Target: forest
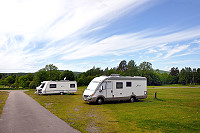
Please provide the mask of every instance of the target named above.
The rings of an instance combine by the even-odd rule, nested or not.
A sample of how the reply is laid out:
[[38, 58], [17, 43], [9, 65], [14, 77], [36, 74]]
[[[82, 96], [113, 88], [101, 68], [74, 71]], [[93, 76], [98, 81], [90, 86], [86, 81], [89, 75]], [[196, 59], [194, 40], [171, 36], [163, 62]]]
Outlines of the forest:
[[43, 68], [34, 73], [13, 73], [9, 74], [3, 73], [0, 74], [0, 82], [1, 88], [7, 87], [12, 88], [27, 88], [34, 89], [38, 86], [39, 86], [42, 81], [57, 80], [63, 80], [66, 76], [66, 80], [76, 80], [79, 87], [80, 86], [87, 86], [93, 78], [103, 75], [119, 74], [122, 76], [142, 76], [147, 78], [147, 83], [149, 86], [153, 86], [171, 84], [181, 84], [186, 85], [190, 84], [193, 85], [200, 84], [200, 68], [194, 68], [186, 67], [179, 70], [178, 67], [172, 67], [169, 71], [163, 71], [156, 69], [156, 70], [152, 68], [152, 64], [149, 62], [143, 62], [139, 64], [141, 65], [137, 65], [134, 60], [130, 60], [128, 63], [126, 60], [122, 60], [119, 64], [118, 66], [109, 69], [108, 67], [104, 69], [104, 70], [98, 67], [94, 67], [90, 69], [85, 72], [73, 72], [69, 70], [59, 70], [55, 65], [51, 64], [47, 65]]

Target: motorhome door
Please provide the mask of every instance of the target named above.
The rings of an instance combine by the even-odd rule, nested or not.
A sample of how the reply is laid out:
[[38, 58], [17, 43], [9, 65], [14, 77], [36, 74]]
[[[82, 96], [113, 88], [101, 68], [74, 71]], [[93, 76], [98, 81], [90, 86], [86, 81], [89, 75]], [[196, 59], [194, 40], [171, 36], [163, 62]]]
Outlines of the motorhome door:
[[111, 98], [113, 94], [112, 86], [112, 82], [111, 81], [107, 81], [106, 84], [106, 98]]

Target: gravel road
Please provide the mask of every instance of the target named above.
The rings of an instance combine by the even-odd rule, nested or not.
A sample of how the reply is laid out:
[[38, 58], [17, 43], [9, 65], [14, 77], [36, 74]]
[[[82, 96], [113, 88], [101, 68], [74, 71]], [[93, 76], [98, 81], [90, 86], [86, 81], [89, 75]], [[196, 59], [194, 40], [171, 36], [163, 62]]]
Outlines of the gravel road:
[[23, 90], [13, 90], [15, 91], [10, 91], [10, 93], [3, 110], [0, 120], [0, 133], [79, 133], [79, 131], [75, 129], [70, 126], [65, 122], [53, 114], [43, 107], [29, 96], [25, 94]]

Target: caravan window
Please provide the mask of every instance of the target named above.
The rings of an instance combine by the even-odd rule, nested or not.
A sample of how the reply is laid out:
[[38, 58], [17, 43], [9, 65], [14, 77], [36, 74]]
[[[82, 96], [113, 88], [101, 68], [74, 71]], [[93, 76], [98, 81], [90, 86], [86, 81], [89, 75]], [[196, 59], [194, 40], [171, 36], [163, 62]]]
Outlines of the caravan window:
[[50, 84], [50, 88], [56, 88], [56, 84]]
[[75, 84], [70, 84], [70, 88], [75, 88]]
[[126, 82], [126, 87], [131, 87], [132, 85], [132, 83], [130, 82]]
[[116, 89], [122, 89], [123, 87], [123, 82], [116, 82]]

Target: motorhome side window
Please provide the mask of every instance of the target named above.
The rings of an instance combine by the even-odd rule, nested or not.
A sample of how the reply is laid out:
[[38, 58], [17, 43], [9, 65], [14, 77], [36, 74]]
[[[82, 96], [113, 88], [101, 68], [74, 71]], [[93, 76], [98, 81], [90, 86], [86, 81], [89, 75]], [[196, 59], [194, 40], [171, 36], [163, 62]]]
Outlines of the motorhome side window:
[[126, 87], [131, 87], [132, 85], [132, 83], [130, 82], [126, 82]]
[[75, 88], [75, 84], [70, 84], [70, 88]]
[[56, 88], [56, 84], [50, 84], [50, 88]]
[[116, 89], [122, 89], [123, 87], [123, 82], [116, 82]]

